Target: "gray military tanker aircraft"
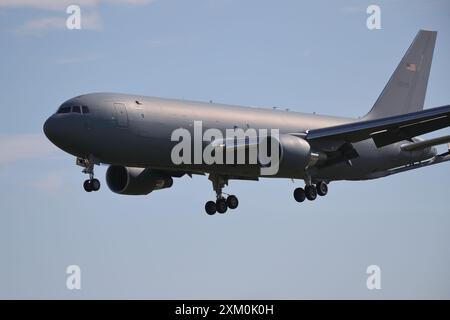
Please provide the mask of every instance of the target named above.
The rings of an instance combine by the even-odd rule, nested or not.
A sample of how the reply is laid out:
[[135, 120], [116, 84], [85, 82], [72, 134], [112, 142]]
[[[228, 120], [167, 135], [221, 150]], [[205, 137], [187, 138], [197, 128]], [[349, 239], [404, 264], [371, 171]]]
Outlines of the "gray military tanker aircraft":
[[[44, 131], [49, 140], [63, 150], [76, 157], [76, 162], [90, 178], [84, 182], [84, 189], [88, 192], [100, 190], [100, 181], [94, 178], [94, 165], [109, 164], [106, 176], [107, 185], [113, 192], [125, 195], [146, 195], [153, 191], [171, 187], [176, 177], [208, 174], [216, 194], [216, 200], [206, 202], [205, 209], [208, 214], [223, 213], [238, 206], [237, 196], [222, 193], [224, 187], [232, 179], [257, 180], [262, 177], [300, 179], [305, 181], [305, 188], [295, 188], [293, 196], [296, 201], [315, 200], [318, 196], [326, 196], [329, 182], [340, 180], [365, 180], [374, 179], [443, 162], [450, 160], [450, 151], [438, 155], [436, 145], [450, 143], [450, 135], [426, 140], [417, 136], [450, 126], [450, 105], [427, 109], [423, 108], [437, 32], [420, 30], [371, 110], [363, 117], [356, 119], [247, 107], [166, 99], [114, 93], [94, 93], [78, 96], [64, 102], [59, 108], [44, 124]], [[264, 144], [268, 155], [277, 154], [275, 171], [265, 175], [262, 169], [267, 169], [268, 164], [260, 160], [260, 153], [256, 162], [247, 161], [251, 150]], [[198, 135], [200, 129], [200, 151], [195, 153], [193, 162], [191, 150], [180, 148], [181, 137]], [[216, 161], [231, 155], [233, 161], [240, 149], [245, 151], [244, 162], [233, 162]], [[278, 136], [262, 136], [261, 131], [257, 131], [256, 138], [246, 134], [251, 130], [277, 130]], [[202, 156], [208, 147], [212, 156], [219, 155], [212, 163]], [[228, 137], [224, 132], [230, 129], [238, 130], [245, 135]], [[216, 129], [207, 139], [201, 133], [209, 129]], [[185, 147], [196, 146], [194, 141], [183, 144]]]

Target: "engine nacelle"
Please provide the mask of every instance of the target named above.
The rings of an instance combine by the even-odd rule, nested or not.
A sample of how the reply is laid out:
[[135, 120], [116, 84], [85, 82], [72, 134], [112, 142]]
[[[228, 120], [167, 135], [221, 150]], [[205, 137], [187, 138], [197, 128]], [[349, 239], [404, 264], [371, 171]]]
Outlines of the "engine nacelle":
[[155, 172], [148, 168], [139, 168], [111, 165], [106, 172], [106, 182], [111, 191], [119, 194], [132, 195], [146, 195], [155, 190], [157, 190], [171, 187], [173, 183], [173, 179], [171, 177]]
[[[302, 171], [307, 167], [311, 167], [315, 165], [320, 161], [324, 161], [327, 155], [312, 151], [310, 144], [305, 140], [296, 136], [288, 134], [281, 134], [276, 142], [279, 148], [279, 175], [295, 175]], [[265, 143], [270, 149], [270, 140]], [[274, 137], [270, 137], [267, 139], [275, 139]]]

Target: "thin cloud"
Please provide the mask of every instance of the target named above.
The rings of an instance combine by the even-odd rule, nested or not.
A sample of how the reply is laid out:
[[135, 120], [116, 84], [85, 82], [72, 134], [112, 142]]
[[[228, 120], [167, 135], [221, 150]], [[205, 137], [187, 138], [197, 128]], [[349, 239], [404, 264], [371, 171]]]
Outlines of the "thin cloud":
[[66, 184], [65, 181], [63, 174], [59, 172], [51, 172], [45, 176], [35, 181], [30, 181], [32, 182], [27, 183], [27, 185], [39, 191], [48, 193], [52, 193], [60, 191]]
[[86, 13], [82, 15], [81, 25], [81, 29], [94, 30], [102, 30], [103, 28], [103, 24], [102, 20], [100, 16], [97, 12], [89, 12], [91, 13]]
[[[74, 0], [38, 0], [40, 1], [32, 0], [0, 0], [0, 7], [19, 8], [28, 8], [48, 10], [59, 10], [64, 11], [69, 5], [74, 4]], [[75, 3], [81, 7], [92, 7], [98, 5], [99, 1], [97, 0], [77, 0]]]
[[136, 5], [147, 5], [156, 1], [157, 0], [109, 0], [109, 2], [119, 4]]
[[49, 157], [57, 150], [46, 138], [43, 134], [14, 134], [8, 135], [2, 134], [0, 137], [0, 148], [2, 151], [0, 154], [0, 164], [1, 166], [22, 161], [40, 159]]
[[157, 40], [147, 40], [143, 42], [145, 43], [144, 44], [149, 48], [155, 48], [163, 46], [163, 43], [161, 41]]
[[53, 30], [62, 30], [66, 28], [65, 23], [66, 25], [66, 19], [61, 17], [47, 17], [43, 18], [30, 20], [21, 25], [14, 30], [18, 33], [25, 34], [39, 34], [44, 31]]
[[[43, 0], [39, 1], [33, 0], [0, 0], [0, 8], [23, 9], [32, 9], [48, 11], [58, 11], [61, 13], [57, 16], [52, 16], [33, 19], [23, 23], [14, 29], [15, 32], [22, 34], [41, 34], [47, 31], [56, 30], [66, 30], [66, 23], [67, 17], [66, 8], [74, 3], [74, 0]], [[102, 20], [96, 9], [99, 5], [108, 3], [118, 5], [123, 5], [140, 6], [149, 5], [157, 0], [79, 0], [75, 2], [81, 8], [81, 30], [103, 30], [103, 25]]]
[[[45, 17], [27, 21], [22, 25], [16, 28], [15, 31], [22, 34], [41, 34], [47, 31], [54, 30], [67, 30], [66, 23], [67, 17]], [[81, 14], [81, 30], [94, 30], [98, 31], [103, 29], [103, 23], [101, 17], [95, 12]]]
[[96, 61], [100, 59], [100, 56], [95, 54], [90, 54], [88, 55], [74, 56], [72, 57], [62, 58], [55, 60], [55, 63], [64, 65], [73, 64], [86, 63]]
[[81, 7], [95, 7], [101, 4], [107, 3], [132, 5], [148, 5], [156, 0], [79, 0], [75, 1], [71, 0], [0, 0], [0, 7], [19, 8], [30, 8], [46, 10], [64, 10], [70, 5], [75, 4]]
[[366, 12], [367, 6], [361, 5], [349, 5], [341, 8], [341, 11], [345, 14], [352, 14], [361, 13], [365, 14]]

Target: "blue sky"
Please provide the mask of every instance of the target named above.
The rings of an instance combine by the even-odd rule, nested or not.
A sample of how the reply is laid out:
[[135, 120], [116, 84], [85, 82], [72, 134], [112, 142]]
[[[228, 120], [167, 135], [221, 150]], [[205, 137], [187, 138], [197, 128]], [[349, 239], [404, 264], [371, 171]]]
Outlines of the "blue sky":
[[[82, 188], [84, 177], [74, 159], [50, 144], [42, 134], [43, 121], [66, 99], [87, 92], [110, 91], [253, 106], [282, 107], [297, 111], [356, 117], [363, 115], [369, 110], [419, 29], [438, 30], [438, 35], [425, 106], [436, 107], [450, 103], [450, 27], [450, 5], [448, 1], [301, 1], [205, 0], [192, 1], [170, 0], [81, 0], [82, 30], [65, 29], [66, 8], [72, 1], [0, 0], [0, 104], [3, 115], [0, 119], [0, 195], [0, 298], [396, 298], [450, 298], [450, 271], [448, 188], [449, 165], [443, 164], [369, 182], [336, 182], [331, 184], [328, 197], [297, 205], [291, 191], [302, 182], [263, 179], [261, 183], [232, 181], [226, 191], [240, 196], [239, 209], [227, 215], [210, 217], [204, 214], [203, 204], [214, 196], [206, 177], [178, 178], [171, 189], [155, 192], [145, 197], [129, 197], [112, 194], [104, 182], [105, 167], [97, 168], [96, 174], [104, 185], [100, 192], [87, 195]], [[71, 264], [80, 265], [82, 272], [82, 291], [67, 291], [65, 268]], [[366, 267], [372, 264], [380, 265], [382, 272], [382, 290], [369, 292], [366, 287]], [[366, 7], [376, 3], [381, 7], [382, 30], [367, 30]], [[428, 136], [449, 134], [448, 129]]]

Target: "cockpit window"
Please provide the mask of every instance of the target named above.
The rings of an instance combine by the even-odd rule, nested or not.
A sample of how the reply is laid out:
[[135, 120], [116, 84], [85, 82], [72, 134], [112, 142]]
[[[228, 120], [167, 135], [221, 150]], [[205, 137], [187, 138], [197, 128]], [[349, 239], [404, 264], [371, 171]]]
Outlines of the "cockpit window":
[[90, 113], [89, 107], [84, 105], [83, 106], [77, 105], [69, 106], [71, 105], [64, 104], [58, 109], [57, 113], [60, 114], [75, 113], [82, 114], [80, 113], [86, 114]]
[[61, 106], [58, 111], [57, 113], [70, 113], [71, 111], [71, 107], [69, 106]]

